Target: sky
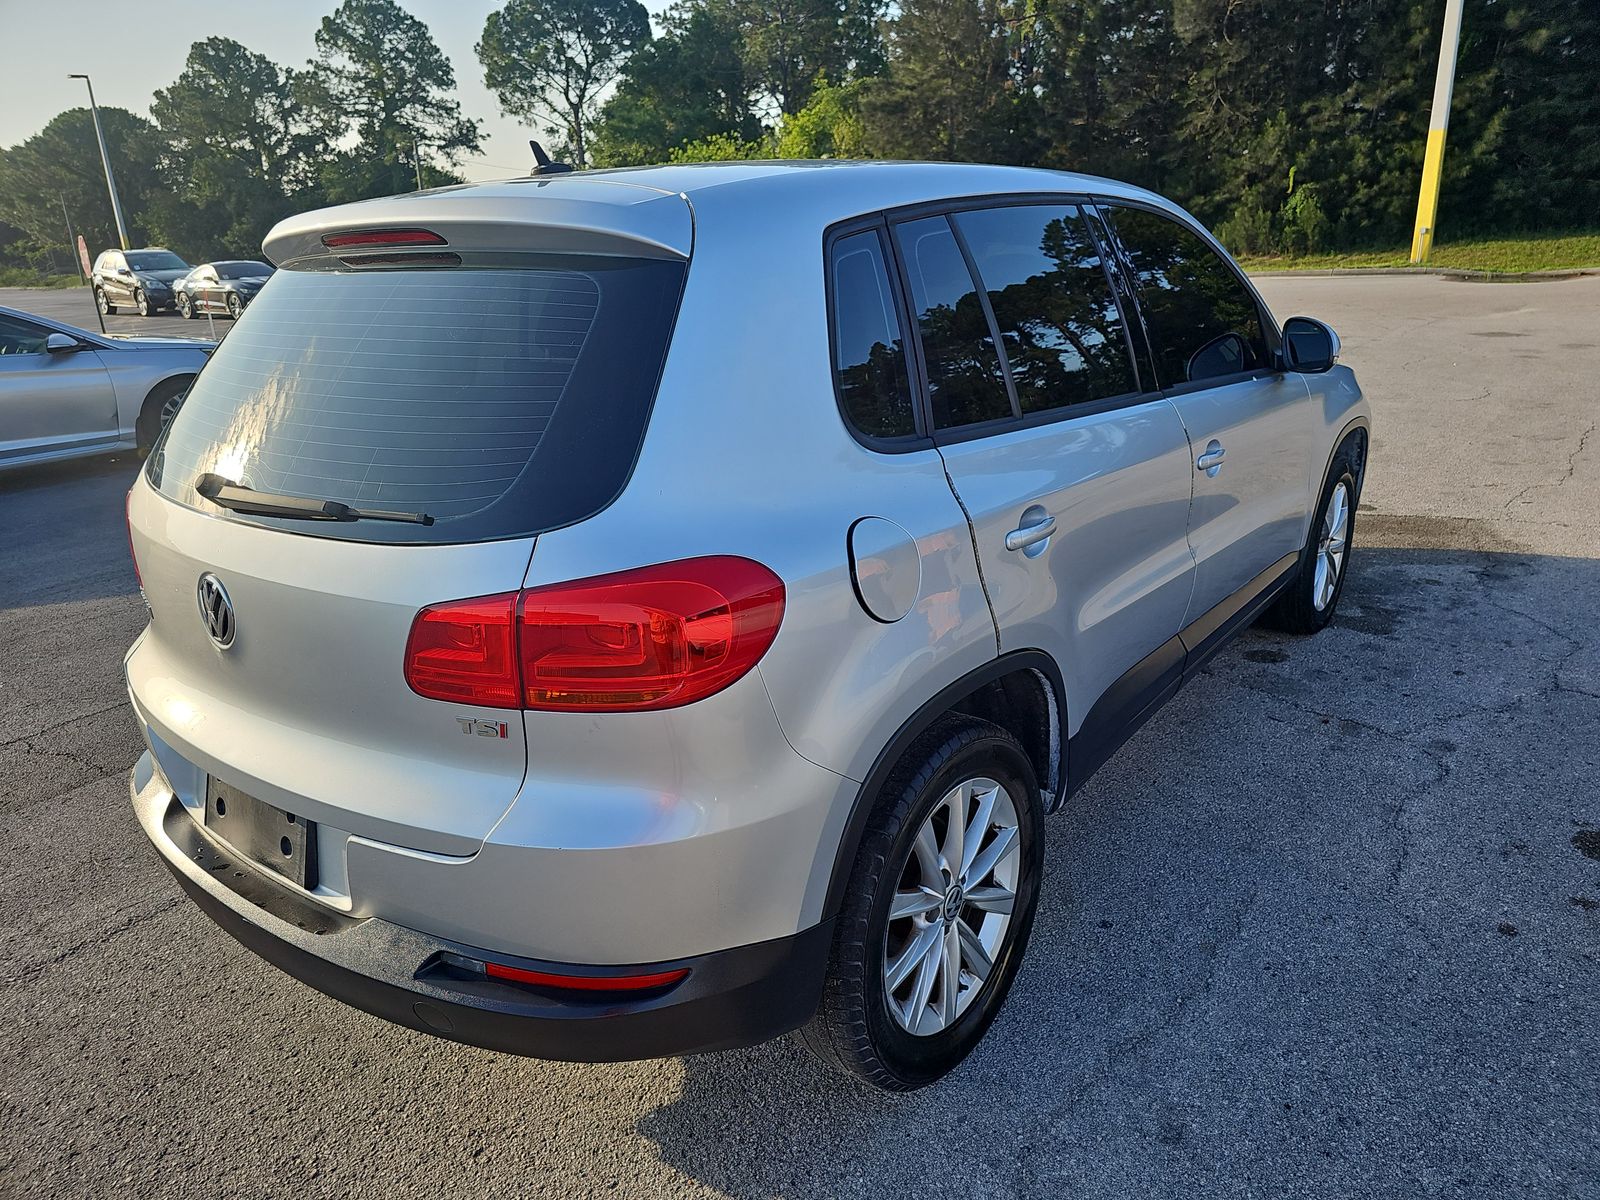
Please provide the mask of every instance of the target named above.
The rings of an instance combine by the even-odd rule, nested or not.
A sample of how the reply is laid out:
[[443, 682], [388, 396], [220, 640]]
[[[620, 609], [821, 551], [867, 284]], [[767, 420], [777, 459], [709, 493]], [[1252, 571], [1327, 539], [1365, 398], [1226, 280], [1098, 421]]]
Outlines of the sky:
[[[13, 146], [38, 132], [59, 112], [88, 103], [84, 82], [66, 78], [69, 73], [90, 73], [99, 105], [122, 107], [147, 117], [152, 93], [178, 78], [191, 43], [209, 36], [227, 36], [282, 65], [300, 67], [315, 53], [314, 36], [322, 17], [334, 11], [337, 0], [0, 0], [0, 60], [0, 146]], [[463, 114], [483, 122], [482, 154], [461, 160], [456, 169], [470, 182], [525, 173], [532, 163], [526, 140], [540, 133], [501, 115], [497, 101], [485, 88], [474, 50], [488, 12], [500, 6], [487, 0], [400, 0], [401, 5], [426, 24], [455, 69]], [[646, 7], [657, 16], [668, 0], [645, 0]]]

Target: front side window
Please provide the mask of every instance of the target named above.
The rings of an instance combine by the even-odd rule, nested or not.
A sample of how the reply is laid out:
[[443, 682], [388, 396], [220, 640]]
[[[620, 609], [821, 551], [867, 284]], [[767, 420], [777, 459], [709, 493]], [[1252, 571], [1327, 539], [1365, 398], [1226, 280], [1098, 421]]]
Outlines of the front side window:
[[985, 287], [1003, 341], [1021, 411], [1025, 414], [1047, 411], [1137, 391], [1121, 319], [1096, 247], [1076, 206], [1027, 205], [960, 212], [954, 217]]
[[914, 408], [906, 363], [904, 343], [881, 238], [875, 229], [840, 237], [833, 245], [831, 260], [835, 380], [841, 404], [849, 423], [861, 434], [875, 438], [892, 439], [916, 434]]
[[895, 233], [908, 277], [925, 359], [934, 426], [941, 430], [1013, 416], [1004, 373], [981, 296], [946, 217], [938, 216], [898, 224]]
[[45, 352], [45, 345], [49, 331], [30, 323], [0, 314], [0, 355], [36, 354]]
[[1270, 363], [1259, 308], [1253, 294], [1230, 266], [1200, 237], [1174, 220], [1143, 209], [1116, 207], [1110, 211], [1117, 234], [1132, 265], [1161, 386], [1172, 387], [1252, 370]]

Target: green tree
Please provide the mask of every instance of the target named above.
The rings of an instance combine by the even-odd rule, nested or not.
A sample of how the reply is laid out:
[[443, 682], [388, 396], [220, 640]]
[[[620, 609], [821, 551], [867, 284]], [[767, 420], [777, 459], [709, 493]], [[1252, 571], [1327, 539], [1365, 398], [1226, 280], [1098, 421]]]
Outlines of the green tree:
[[297, 96], [324, 122], [355, 134], [356, 148], [332, 157], [322, 174], [330, 200], [358, 199], [380, 192], [398, 192], [414, 187], [418, 156], [436, 155], [452, 166], [464, 152], [478, 151], [481, 135], [478, 122], [462, 116], [459, 104], [451, 94], [456, 85], [454, 68], [432, 38], [427, 26], [391, 0], [345, 0], [323, 21], [315, 36], [317, 55], [299, 81]]
[[273, 223], [299, 208], [314, 206], [320, 200], [314, 190], [319, 163], [327, 154], [327, 130], [311, 128], [296, 94], [294, 74], [227, 38], [210, 38], [192, 45], [183, 73], [172, 85], [155, 93], [151, 111], [164, 142], [161, 171], [171, 190], [152, 199], [151, 222], [166, 243], [185, 254], [250, 256], [259, 253], [261, 240]]
[[867, 140], [875, 152], [889, 157], [1005, 162], [1022, 160], [1019, 133], [1031, 117], [1032, 94], [1017, 87], [1011, 52], [1023, 12], [1008, 0], [904, 0], [888, 34], [889, 68], [883, 78], [868, 81], [861, 99]]
[[806, 106], [797, 113], [782, 120], [778, 133], [776, 148], [779, 157], [797, 159], [838, 158], [867, 158], [866, 133], [860, 110], [860, 96], [863, 80], [832, 87], [821, 78]]
[[605, 103], [594, 133], [593, 161], [601, 165], [630, 165], [666, 161], [675, 148], [724, 134], [746, 143], [760, 139], [762, 129], [751, 106], [751, 86], [742, 56], [742, 33], [725, 11], [692, 1], [676, 5], [663, 15], [663, 33], [636, 52], [612, 96]]
[[579, 168], [589, 164], [589, 131], [598, 113], [602, 93], [618, 76], [630, 56], [652, 38], [648, 13], [639, 0], [510, 0], [503, 9], [490, 13], [476, 51], [483, 68], [486, 86], [495, 93], [506, 115], [540, 121], [563, 140]]
[[[87, 108], [73, 108], [52, 119], [41, 132], [4, 152], [0, 173], [0, 220], [26, 235], [17, 253], [27, 255], [68, 243], [62, 211], [63, 199], [77, 232], [83, 235], [92, 254], [119, 244], [91, 114]], [[146, 218], [152, 197], [165, 190], [156, 169], [162, 150], [162, 139], [149, 122], [123, 109], [101, 106], [100, 114], [129, 231], [135, 245], [148, 241], [150, 233]]]
[[888, 6], [887, 0], [705, 0], [706, 5], [741, 31], [745, 66], [754, 88], [779, 115], [795, 115], [806, 105], [820, 75], [843, 82], [878, 74], [885, 68], [885, 50], [880, 27]]

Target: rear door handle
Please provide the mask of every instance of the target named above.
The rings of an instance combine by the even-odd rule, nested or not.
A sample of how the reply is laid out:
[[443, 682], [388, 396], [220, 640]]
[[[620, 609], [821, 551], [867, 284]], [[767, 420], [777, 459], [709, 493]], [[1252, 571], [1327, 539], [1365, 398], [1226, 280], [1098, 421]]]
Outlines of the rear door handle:
[[[1033, 520], [1010, 532], [1005, 535], [1005, 545], [1007, 550], [1014, 551], [1024, 550], [1046, 540], [1053, 534], [1055, 527], [1055, 517], [1044, 514], [1041, 519]], [[1025, 513], [1023, 518], [1028, 519], [1029, 514]]]
[[1213, 477], [1217, 474], [1223, 463], [1225, 456], [1225, 448], [1214, 438], [1208, 445], [1205, 451], [1196, 458], [1195, 463], [1197, 469], [1205, 472], [1208, 476]]

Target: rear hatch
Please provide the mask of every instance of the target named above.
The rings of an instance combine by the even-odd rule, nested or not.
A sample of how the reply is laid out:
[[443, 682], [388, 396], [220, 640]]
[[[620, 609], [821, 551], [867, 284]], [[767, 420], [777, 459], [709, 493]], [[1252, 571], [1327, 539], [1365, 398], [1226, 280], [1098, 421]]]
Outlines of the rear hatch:
[[[202, 770], [267, 803], [351, 833], [429, 852], [471, 854], [511, 804], [526, 772], [526, 742], [521, 712], [428, 700], [409, 689], [404, 673], [407, 638], [418, 610], [442, 601], [514, 591], [521, 586], [538, 532], [580, 521], [607, 505], [625, 484], [643, 436], [687, 267], [682, 253], [632, 238], [610, 205], [575, 202], [570, 191], [551, 224], [540, 224], [533, 196], [519, 196], [518, 221], [488, 225], [465, 204], [463, 222], [436, 196], [424, 208], [433, 242], [412, 250], [344, 243], [323, 253], [301, 219], [291, 241], [302, 250], [275, 274], [202, 372], [130, 496], [129, 530], [153, 622], [127, 661], [133, 701], [158, 738]], [[246, 511], [239, 494], [330, 502], [316, 520]], [[221, 584], [233, 622], [231, 639], [214, 637], [201, 605], [202, 578]], [[361, 205], [361, 231], [397, 222], [377, 220], [399, 204]], [[687, 252], [688, 210], [680, 196], [662, 194], [654, 203], [676, 205]], [[352, 519], [352, 510], [410, 517]], [[350, 227], [336, 210], [327, 228]]]

